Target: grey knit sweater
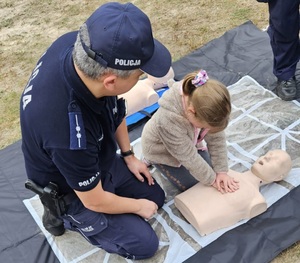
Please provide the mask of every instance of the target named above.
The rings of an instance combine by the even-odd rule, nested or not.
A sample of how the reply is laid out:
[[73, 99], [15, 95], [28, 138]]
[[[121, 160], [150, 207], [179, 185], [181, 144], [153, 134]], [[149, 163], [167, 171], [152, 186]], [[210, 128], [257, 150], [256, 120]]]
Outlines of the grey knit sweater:
[[156, 113], [152, 117], [145, 125], [141, 137], [142, 151], [145, 158], [152, 163], [157, 163], [164, 164], [175, 167], [182, 165], [190, 171], [190, 172], [197, 180], [206, 185], [211, 185], [214, 181], [216, 176], [216, 172], [228, 172], [227, 149], [225, 135], [224, 131], [213, 134], [208, 133], [205, 137], [205, 141], [210, 155], [213, 168], [211, 168], [203, 158], [199, 154], [194, 142], [194, 133], [195, 129], [185, 116], [182, 101], [182, 96], [180, 90], [182, 82], [174, 82], [169, 84], [170, 89], [165, 92], [158, 102], [160, 106]]

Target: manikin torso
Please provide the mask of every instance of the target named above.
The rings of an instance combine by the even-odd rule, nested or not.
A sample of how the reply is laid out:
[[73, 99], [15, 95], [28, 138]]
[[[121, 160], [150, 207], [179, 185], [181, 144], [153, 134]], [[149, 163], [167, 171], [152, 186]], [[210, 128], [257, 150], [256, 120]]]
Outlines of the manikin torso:
[[167, 86], [167, 81], [174, 78], [174, 72], [171, 66], [168, 73], [164, 77], [158, 78], [152, 77], [154, 76], [147, 75], [147, 78], [139, 80], [133, 88], [127, 92], [118, 96], [125, 99], [127, 103], [127, 117], [147, 107], [152, 105], [158, 101], [159, 96], [155, 90], [162, 88]]
[[207, 235], [219, 229], [231, 226], [244, 219], [250, 219], [266, 211], [267, 205], [264, 197], [260, 192], [260, 186], [267, 183], [282, 180], [288, 173], [291, 170], [292, 164], [290, 156], [284, 150], [272, 150], [265, 155], [258, 158], [252, 166], [250, 170], [242, 173], [231, 170], [227, 173], [239, 182], [239, 189], [232, 193], [221, 194], [218, 190], [211, 186], [206, 186], [198, 183], [189, 189], [176, 196], [174, 200], [176, 206], [182, 214], [196, 229], [202, 235]]
[[197, 230], [202, 235], [206, 235], [219, 229], [230, 226], [243, 219], [251, 218], [266, 211], [267, 205], [264, 198], [259, 190], [261, 180], [249, 171], [243, 173], [239, 173], [231, 170], [227, 173], [238, 180], [240, 188], [233, 195], [232, 193], [222, 194], [216, 189], [210, 186], [206, 186], [199, 183], [188, 190], [180, 194], [175, 197], [175, 204], [184, 216]]

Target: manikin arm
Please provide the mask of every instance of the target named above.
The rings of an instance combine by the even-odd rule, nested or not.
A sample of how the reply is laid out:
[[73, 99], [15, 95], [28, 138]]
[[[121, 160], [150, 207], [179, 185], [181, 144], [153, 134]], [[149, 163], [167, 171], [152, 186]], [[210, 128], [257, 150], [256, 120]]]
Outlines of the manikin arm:
[[249, 218], [252, 218], [257, 216], [261, 214], [267, 210], [267, 203], [263, 201], [262, 202], [257, 204], [253, 206], [250, 212]]

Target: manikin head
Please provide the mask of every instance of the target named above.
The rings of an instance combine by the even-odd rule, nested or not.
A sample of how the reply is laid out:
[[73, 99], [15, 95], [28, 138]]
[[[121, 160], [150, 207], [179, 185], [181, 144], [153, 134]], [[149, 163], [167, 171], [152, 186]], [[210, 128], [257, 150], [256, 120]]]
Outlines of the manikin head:
[[171, 66], [168, 72], [165, 76], [159, 78], [149, 75], [148, 75], [147, 79], [151, 81], [152, 81], [153, 85], [153, 89], [159, 89], [167, 86], [168, 82], [170, 79], [174, 79], [175, 75], [174, 71], [172, 67]]
[[272, 150], [268, 152], [264, 155], [258, 158], [252, 166], [251, 168], [251, 172], [260, 178], [265, 182], [269, 183], [270, 182], [279, 181], [283, 179], [287, 176], [290, 171], [292, 167], [292, 163], [291, 158], [287, 152], [283, 150], [277, 149], [276, 150]]

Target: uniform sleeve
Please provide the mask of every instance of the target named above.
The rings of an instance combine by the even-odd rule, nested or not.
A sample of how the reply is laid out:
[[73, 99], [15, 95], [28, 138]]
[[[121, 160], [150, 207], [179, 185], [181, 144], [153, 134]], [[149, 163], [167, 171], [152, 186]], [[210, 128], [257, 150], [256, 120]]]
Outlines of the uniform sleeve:
[[101, 172], [99, 168], [99, 159], [96, 147], [93, 151], [92, 149], [86, 150], [80, 150], [58, 149], [52, 149], [51, 152], [53, 161], [59, 170], [66, 180], [69, 186], [73, 189], [79, 191], [88, 191], [94, 188], [98, 184], [101, 177]]

